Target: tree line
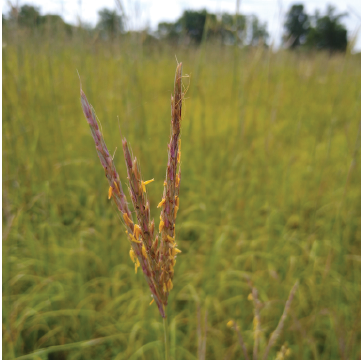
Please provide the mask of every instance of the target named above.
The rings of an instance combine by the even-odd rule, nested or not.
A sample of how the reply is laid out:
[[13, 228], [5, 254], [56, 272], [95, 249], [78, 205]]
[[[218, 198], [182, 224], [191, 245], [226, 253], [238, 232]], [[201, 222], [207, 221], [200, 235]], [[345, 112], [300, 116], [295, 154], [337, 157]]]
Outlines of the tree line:
[[[222, 13], [217, 15], [204, 10], [199, 11], [187, 10], [174, 22], [160, 22], [156, 31], [147, 31], [147, 36], [155, 40], [167, 42], [174, 44], [191, 44], [198, 45], [204, 40], [216, 42], [226, 45], [251, 46], [261, 45], [268, 46], [269, 36], [266, 23], [262, 23], [256, 15], [250, 15]], [[341, 21], [346, 14], [338, 14], [333, 6], [329, 6], [323, 15], [317, 10], [314, 15], [307, 14], [302, 4], [294, 4], [287, 12], [284, 23], [284, 32], [282, 38], [283, 46], [292, 49], [316, 49], [333, 51], [345, 51], [347, 46], [347, 31]], [[93, 27], [84, 25], [76, 27], [66, 23], [59, 15], [40, 15], [40, 8], [30, 5], [24, 5], [20, 7], [11, 7], [10, 12], [2, 17], [3, 29], [11, 29], [17, 27], [30, 30], [43, 31], [57, 31], [62, 28], [69, 35], [82, 28], [90, 33], [96, 33], [101, 38], [107, 40], [113, 40], [122, 36], [126, 33], [126, 18], [124, 13], [120, 14], [115, 10], [104, 8], [98, 12], [98, 23]]]
[[347, 47], [347, 31], [343, 24], [339, 21], [348, 14], [345, 13], [337, 14], [336, 10], [333, 6], [329, 5], [326, 10], [326, 13], [322, 16], [317, 9], [314, 15], [306, 14], [303, 4], [298, 4], [291, 7], [286, 16], [286, 20], [284, 25], [285, 29], [285, 33], [283, 37], [284, 42], [291, 48], [294, 49], [301, 47], [315, 49], [328, 50], [332, 52], [337, 51], [345, 51]]

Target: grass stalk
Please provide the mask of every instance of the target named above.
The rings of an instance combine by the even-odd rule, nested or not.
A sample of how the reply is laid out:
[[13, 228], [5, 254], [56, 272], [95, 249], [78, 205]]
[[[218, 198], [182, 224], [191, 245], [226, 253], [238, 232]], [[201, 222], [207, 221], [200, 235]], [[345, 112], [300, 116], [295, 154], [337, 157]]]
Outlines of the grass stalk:
[[254, 341], [253, 356], [253, 360], [257, 360], [258, 358], [258, 352], [260, 340], [261, 332], [260, 310], [260, 306], [258, 298], [258, 292], [257, 290], [254, 286], [252, 289], [252, 295], [254, 306]]
[[165, 360], [169, 360], [170, 359], [169, 334], [168, 320], [167, 317], [165, 317], [163, 318], [164, 336], [164, 340], [165, 356]]
[[262, 360], [266, 360], [268, 357], [269, 352], [272, 347], [275, 343], [277, 339], [280, 335], [283, 329], [284, 325], [286, 319], [292, 302], [296, 292], [299, 285], [298, 279], [291, 290], [288, 298], [286, 302], [284, 310], [279, 322], [275, 330], [272, 334], [270, 338], [267, 346], [263, 355]]
[[233, 320], [232, 319], [229, 323], [230, 326], [233, 326], [233, 328], [236, 332], [238, 337], [238, 341], [242, 349], [242, 350], [244, 357], [245, 360], [249, 360], [249, 358], [247, 352], [246, 344], [245, 343], [239, 327], [235, 321]]

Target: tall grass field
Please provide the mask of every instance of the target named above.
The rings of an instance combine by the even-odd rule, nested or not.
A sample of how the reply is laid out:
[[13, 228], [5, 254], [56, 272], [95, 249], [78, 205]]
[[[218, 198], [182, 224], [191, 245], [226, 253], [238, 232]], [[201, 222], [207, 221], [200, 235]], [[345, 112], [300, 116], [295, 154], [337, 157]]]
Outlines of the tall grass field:
[[[108, 184], [96, 153], [90, 131], [81, 109], [79, 72], [83, 89], [95, 110], [127, 195], [127, 174], [120, 140], [125, 136], [141, 167], [143, 179], [156, 179], [146, 188], [157, 230], [160, 212], [156, 207], [161, 199], [166, 168], [171, 116], [170, 105], [177, 59], [183, 63], [185, 97], [182, 112], [182, 177], [177, 225], [177, 243], [182, 252], [178, 257], [167, 310], [170, 338], [170, 358], [175, 359], [244, 359], [236, 329], [226, 325], [232, 319], [242, 335], [250, 359], [255, 339], [259, 342], [259, 359], [278, 323], [293, 284], [299, 283], [281, 333], [268, 355], [269, 359], [284, 358], [302, 360], [361, 359], [361, 63], [359, 55], [304, 54], [261, 48], [243, 49], [204, 43], [198, 49], [143, 43], [141, 38], [110, 42], [20, 37], [3, 41], [2, 171], [3, 175], [2, 322], [3, 359], [117, 359], [164, 359], [163, 321], [155, 304], [149, 305], [152, 299], [142, 272], [134, 273], [134, 265], [129, 256], [129, 243], [116, 206], [108, 197]], [[252, 288], [257, 289], [260, 324], [255, 321]]]

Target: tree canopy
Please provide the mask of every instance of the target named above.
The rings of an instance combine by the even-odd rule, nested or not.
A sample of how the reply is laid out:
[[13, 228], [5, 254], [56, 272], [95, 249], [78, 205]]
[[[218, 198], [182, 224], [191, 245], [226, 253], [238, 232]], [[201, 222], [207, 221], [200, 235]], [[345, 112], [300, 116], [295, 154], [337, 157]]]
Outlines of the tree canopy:
[[64, 30], [70, 35], [72, 31], [72, 26], [64, 22], [65, 21], [58, 15], [47, 14], [41, 16], [39, 7], [34, 6], [26, 4], [20, 7], [12, 7], [7, 17], [3, 17], [3, 25], [7, 26], [16, 24], [22, 28], [29, 30], [33, 30], [35, 29], [41, 32], [45, 30], [49, 31], [53, 33], [59, 30]]
[[285, 37], [288, 40], [290, 40], [291, 46], [293, 48], [297, 47], [305, 43], [306, 39], [309, 29], [310, 24], [309, 23], [309, 19], [308, 15], [304, 12], [304, 7], [301, 3], [296, 5], [292, 5], [286, 16], [286, 20], [284, 25], [286, 30]]
[[261, 23], [256, 16], [234, 15], [227, 13], [223, 13], [219, 16], [208, 12], [205, 9], [200, 11], [184, 11], [181, 17], [175, 23], [169, 23], [163, 22], [159, 24], [157, 34], [159, 38], [179, 43], [180, 42], [199, 44], [204, 37], [208, 39], [217, 40], [224, 44], [233, 45], [233, 44], [246, 45], [257, 45], [261, 41], [265, 44], [268, 38], [268, 34], [265, 23]]
[[347, 31], [345, 27], [340, 21], [347, 14], [337, 14], [335, 8], [329, 5], [324, 16], [321, 16], [319, 11], [316, 11], [314, 16], [311, 16], [306, 13], [303, 4], [292, 5], [292, 6], [286, 15], [284, 40], [293, 49], [303, 46], [307, 48], [323, 50], [327, 50], [331, 52], [338, 51], [345, 51], [347, 46]]
[[347, 47], [347, 31], [343, 24], [341, 24], [339, 20], [347, 14], [335, 14], [335, 7], [329, 6], [325, 15], [321, 17], [317, 11], [313, 19], [314, 23], [314, 27], [311, 27], [307, 40], [308, 45], [315, 48], [320, 49], [328, 50], [332, 52], [337, 51], [345, 51]]
[[98, 13], [99, 19], [96, 27], [101, 31], [103, 35], [112, 37], [113, 38], [124, 31], [124, 22], [122, 16], [118, 15], [116, 11], [114, 10], [110, 10], [106, 8], [102, 8]]

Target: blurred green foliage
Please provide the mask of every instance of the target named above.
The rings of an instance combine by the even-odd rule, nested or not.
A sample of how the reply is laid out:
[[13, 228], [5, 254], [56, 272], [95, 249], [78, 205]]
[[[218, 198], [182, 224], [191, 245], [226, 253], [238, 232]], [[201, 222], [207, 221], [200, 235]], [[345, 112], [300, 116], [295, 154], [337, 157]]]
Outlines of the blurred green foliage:
[[316, 10], [314, 16], [311, 16], [306, 13], [303, 4], [296, 4], [291, 7], [286, 15], [286, 20], [284, 25], [285, 29], [285, 33], [283, 37], [284, 42], [286, 42], [290, 48], [294, 49], [303, 46], [307, 49], [320, 50], [327, 50], [331, 53], [336, 52], [345, 52], [348, 44], [346, 27], [341, 23], [341, 19], [347, 15], [347, 13], [336, 14], [336, 8], [329, 4], [324, 15], [321, 16], [320, 11]]
[[[242, 357], [236, 334], [225, 325], [231, 319], [236, 320], [242, 331], [249, 353], [253, 343], [253, 305], [247, 298], [250, 292], [249, 279], [258, 290], [261, 303], [261, 346], [263, 350], [281, 315], [290, 289], [298, 278], [300, 283], [282, 334], [270, 355], [270, 359], [287, 342], [292, 359], [357, 359], [361, 350], [361, 175], [360, 168], [361, 72], [359, 56], [302, 55], [258, 48], [243, 50], [237, 48], [209, 46], [205, 43], [200, 49], [177, 48], [176, 54], [190, 80], [183, 113], [181, 194], [177, 225], [177, 242], [182, 252], [175, 267], [174, 288], [170, 295], [168, 308], [171, 354], [174, 359], [197, 359], [206, 336], [206, 359], [236, 359]], [[115, 151], [115, 161], [124, 185], [127, 179], [117, 122], [140, 162], [144, 178], [157, 180], [147, 187], [152, 212], [157, 224], [159, 216], [156, 206], [161, 199], [166, 162], [170, 120], [170, 103], [175, 67], [174, 50], [165, 46], [149, 46], [139, 38], [126, 37], [120, 42], [85, 41], [81, 33], [69, 40], [42, 37], [30, 38], [20, 33], [3, 39], [3, 359], [12, 359], [44, 349], [28, 359], [157, 359], [163, 357], [162, 320], [155, 305], [149, 306], [150, 293], [141, 272], [135, 275], [124, 230], [114, 204], [107, 200], [107, 185], [80, 103], [78, 69], [84, 90], [99, 118], [109, 150]]]
[[321, 16], [319, 12], [316, 12], [313, 20], [316, 26], [310, 28], [310, 32], [307, 39], [307, 46], [312, 47], [323, 50], [325, 49], [331, 51], [346, 51], [348, 42], [347, 39], [347, 30], [343, 24], [341, 23], [341, 19], [348, 15], [344, 13], [336, 14], [336, 10], [333, 6], [329, 5], [324, 16]]
[[103, 36], [109, 36], [113, 38], [118, 34], [124, 32], [124, 21], [122, 16], [118, 15], [115, 10], [111, 10], [104, 8], [98, 11], [99, 20], [97, 24], [97, 28]]
[[[152, 42], [167, 42], [174, 45], [185, 44], [200, 45], [203, 40], [226, 44], [236, 44], [240, 46], [253, 46], [261, 43], [266, 44], [268, 37], [267, 24], [262, 22], [254, 15], [235, 15], [224, 12], [218, 15], [208, 12], [204, 9], [199, 11], [185, 10], [175, 22], [159, 22], [157, 32], [150, 29], [142, 30]], [[133, 32], [127, 23], [129, 21], [120, 1], [116, 1], [118, 10], [103, 8], [98, 11], [98, 20], [95, 28], [91, 24], [81, 23], [80, 18], [78, 25], [72, 25], [64, 22], [60, 15], [40, 15], [40, 8], [30, 5], [12, 6], [7, 14], [3, 16], [3, 25], [5, 32], [16, 31], [17, 27], [33, 34], [47, 34], [51, 31], [54, 37], [65, 31], [70, 38], [80, 32], [87, 33], [87, 35], [113, 41], [117, 38], [124, 38], [125, 34], [129, 35]]]
[[180, 44], [184, 43], [188, 44], [199, 45], [206, 39], [215, 43], [230, 44], [236, 44], [242, 46], [253, 45], [257, 45], [261, 43], [266, 44], [269, 35], [267, 31], [267, 27], [266, 23], [262, 23], [254, 14], [248, 16], [239, 14], [235, 15], [223, 12], [221, 15], [212, 14], [205, 10], [198, 11], [186, 10], [174, 23], [170, 22], [162, 22], [158, 24], [158, 29], [155, 35], [163, 41], [167, 40], [172, 43]]
[[13, 6], [11, 4], [10, 10], [5, 17], [3, 13], [2, 21], [3, 29], [10, 30], [14, 30], [14, 28], [19, 27], [33, 33], [40, 33], [49, 35], [51, 33], [53, 36], [64, 31], [68, 36], [72, 34], [74, 29], [72, 25], [65, 23], [61, 16], [52, 14], [40, 15], [40, 8], [31, 5]]

